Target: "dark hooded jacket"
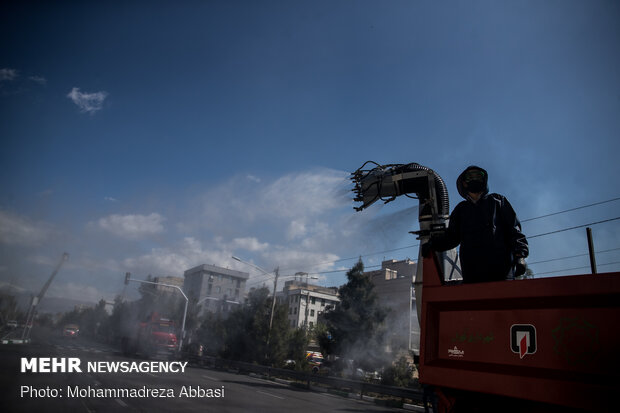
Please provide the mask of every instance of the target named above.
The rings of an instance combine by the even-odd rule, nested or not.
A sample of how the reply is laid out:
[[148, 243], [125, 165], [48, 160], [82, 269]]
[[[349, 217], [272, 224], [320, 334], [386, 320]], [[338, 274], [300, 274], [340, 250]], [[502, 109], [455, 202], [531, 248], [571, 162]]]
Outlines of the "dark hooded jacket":
[[[443, 251], [454, 248], [460, 244], [460, 254], [461, 267], [464, 283], [470, 283], [504, 280], [512, 276], [512, 267], [516, 256], [525, 258], [528, 254], [528, 244], [525, 236], [521, 231], [521, 226], [514, 210], [508, 201], [504, 196], [494, 193], [489, 194], [487, 174], [484, 169], [474, 166], [470, 166], [457, 178], [457, 188], [460, 195], [466, 199], [457, 205], [450, 216], [449, 225], [445, 233], [440, 236], [434, 236], [431, 240], [432, 247], [439, 251]], [[463, 178], [466, 172], [472, 169], [477, 169], [484, 172], [484, 189], [482, 195], [478, 201], [474, 203], [469, 197], [463, 185]]]

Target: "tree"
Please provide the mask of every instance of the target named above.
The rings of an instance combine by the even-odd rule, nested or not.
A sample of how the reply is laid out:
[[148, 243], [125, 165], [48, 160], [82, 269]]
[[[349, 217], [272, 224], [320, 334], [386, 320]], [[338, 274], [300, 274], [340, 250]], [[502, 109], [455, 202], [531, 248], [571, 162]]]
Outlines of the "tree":
[[251, 362], [265, 363], [274, 365], [281, 364], [287, 352], [289, 330], [286, 305], [280, 304], [275, 305], [271, 330], [269, 326], [272, 302], [269, 296], [269, 290], [263, 287], [250, 292], [246, 304], [232, 311], [224, 323], [226, 337], [222, 355], [227, 358]]
[[226, 324], [220, 313], [208, 312], [204, 317], [196, 333], [196, 336], [199, 343], [203, 345], [203, 354], [214, 356], [219, 356], [225, 353], [227, 338], [227, 333]]
[[327, 325], [327, 331], [322, 334], [319, 341], [322, 345], [322, 350], [328, 354], [336, 354], [347, 360], [355, 360], [356, 364], [365, 370], [374, 370], [382, 364], [383, 352], [384, 321], [388, 311], [378, 305], [376, 295], [373, 290], [374, 286], [368, 275], [364, 273], [364, 266], [361, 259], [347, 272], [348, 282], [339, 288], [340, 304], [332, 311], [325, 313], [325, 318]]
[[304, 327], [291, 329], [288, 340], [286, 359], [294, 360], [296, 369], [301, 370], [305, 369], [307, 365], [306, 354], [306, 350], [309, 340], [308, 333]]

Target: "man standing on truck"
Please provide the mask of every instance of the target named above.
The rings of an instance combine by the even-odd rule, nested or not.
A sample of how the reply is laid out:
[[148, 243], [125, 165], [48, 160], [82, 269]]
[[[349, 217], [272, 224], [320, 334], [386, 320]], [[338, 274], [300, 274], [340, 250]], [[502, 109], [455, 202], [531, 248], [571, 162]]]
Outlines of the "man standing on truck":
[[456, 183], [459, 194], [466, 200], [459, 203], [450, 215], [449, 226], [443, 234], [432, 236], [429, 242], [422, 246], [422, 255], [427, 257], [431, 249], [442, 251], [454, 248], [460, 244], [460, 257], [463, 283], [472, 283], [504, 280], [523, 275], [526, 270], [525, 260], [529, 251], [526, 237], [521, 231], [521, 225], [512, 207], [506, 198], [499, 194], [489, 192], [487, 171], [477, 166], [469, 166], [459, 176]]

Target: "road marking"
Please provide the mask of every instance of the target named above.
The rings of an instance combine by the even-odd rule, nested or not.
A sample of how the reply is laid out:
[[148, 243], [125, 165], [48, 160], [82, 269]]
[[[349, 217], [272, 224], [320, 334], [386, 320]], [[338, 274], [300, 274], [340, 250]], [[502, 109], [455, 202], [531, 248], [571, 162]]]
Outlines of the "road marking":
[[116, 402], [122, 407], [128, 407], [128, 405], [121, 400], [119, 399], [115, 399]]
[[259, 391], [257, 389], [257, 393], [259, 393], [273, 397], [283, 400], [286, 398], [282, 397], [265, 392]]
[[206, 375], [202, 375], [202, 377], [207, 379], [215, 381], [219, 381], [219, 379], [211, 377]]

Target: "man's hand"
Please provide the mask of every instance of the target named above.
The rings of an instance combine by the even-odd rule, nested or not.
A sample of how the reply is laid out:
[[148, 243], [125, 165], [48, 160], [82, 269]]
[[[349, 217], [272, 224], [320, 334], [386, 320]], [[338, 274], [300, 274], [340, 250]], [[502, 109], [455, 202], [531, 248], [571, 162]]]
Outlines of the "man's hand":
[[527, 267], [525, 260], [523, 257], [517, 257], [516, 256], [514, 265], [515, 267], [515, 277], [518, 277], [524, 275], [526, 271]]

